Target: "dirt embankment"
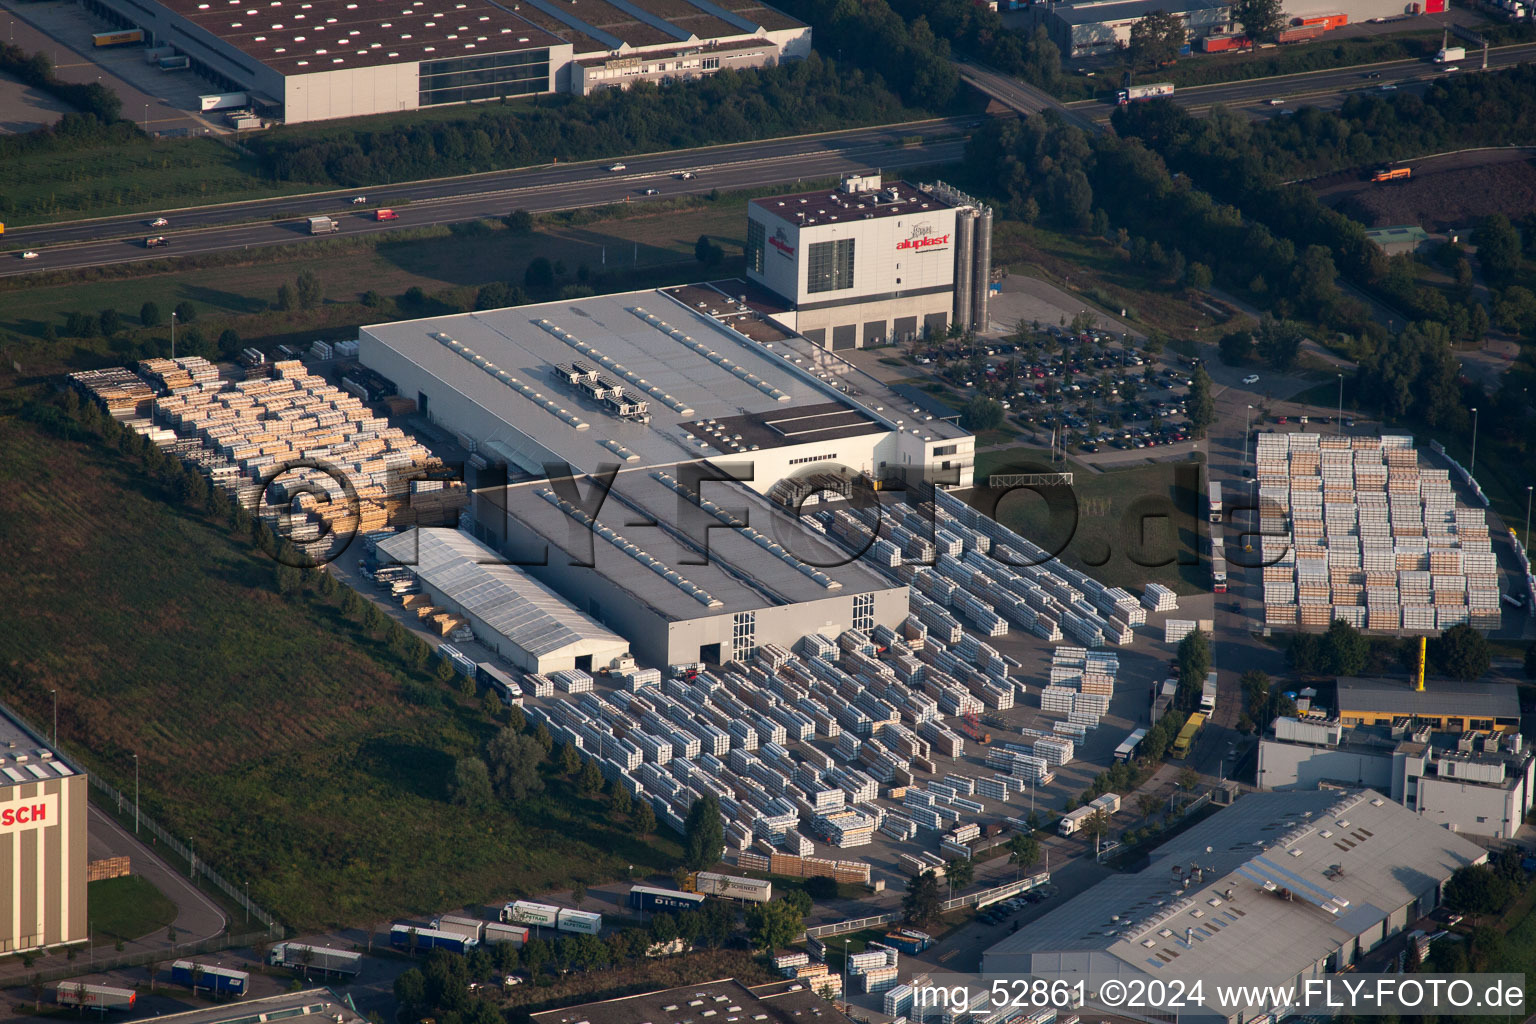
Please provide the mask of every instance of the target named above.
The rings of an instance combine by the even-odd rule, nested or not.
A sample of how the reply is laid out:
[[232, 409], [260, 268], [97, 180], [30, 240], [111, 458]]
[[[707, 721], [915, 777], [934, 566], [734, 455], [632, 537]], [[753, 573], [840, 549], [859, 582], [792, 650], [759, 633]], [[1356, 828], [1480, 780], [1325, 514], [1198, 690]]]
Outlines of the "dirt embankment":
[[1516, 220], [1536, 207], [1536, 159], [1505, 159], [1472, 166], [1450, 166], [1450, 160], [1433, 162], [1423, 168], [1415, 167], [1413, 177], [1406, 181], [1380, 184], [1360, 183], [1357, 188], [1340, 187], [1330, 179], [1332, 186], [1318, 189], [1326, 201], [1341, 212], [1371, 228], [1401, 225], [1418, 225], [1431, 232], [1470, 227], [1480, 217], [1501, 212]]

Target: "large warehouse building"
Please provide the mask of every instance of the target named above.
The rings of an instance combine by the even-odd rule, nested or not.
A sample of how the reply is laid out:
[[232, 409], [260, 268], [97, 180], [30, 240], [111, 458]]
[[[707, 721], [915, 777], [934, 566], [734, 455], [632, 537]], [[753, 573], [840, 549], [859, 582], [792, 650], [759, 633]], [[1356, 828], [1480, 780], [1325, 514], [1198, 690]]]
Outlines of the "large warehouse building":
[[[581, 299], [366, 327], [361, 330], [360, 359], [397, 386], [431, 420], [474, 443], [478, 458], [507, 466], [507, 484], [476, 488], [474, 534], [551, 587], [574, 607], [629, 640], [637, 656], [654, 665], [731, 660], [769, 642], [791, 646], [806, 634], [899, 624], [908, 613], [908, 594], [765, 498], [783, 480], [843, 485], [852, 480], [970, 485], [974, 438], [956, 426], [905, 407], [882, 384], [708, 286]], [[606, 496], [591, 476], [618, 468]], [[732, 481], [700, 481], [729, 474]]]
[[[1285, 985], [1343, 970], [1439, 904], [1441, 886], [1457, 868], [1486, 860], [1485, 850], [1369, 790], [1252, 793], [1161, 846], [1141, 872], [1108, 878], [984, 953], [983, 972], [989, 976], [1084, 980], [1091, 994], [1107, 979], [1195, 983], [1231, 982], [1250, 986]], [[1250, 1020], [1273, 1006], [1207, 1007], [1143, 1018], [1162, 1022]], [[1117, 1006], [1113, 1012], [1136, 1017], [1136, 1011]]]
[[1406, 724], [1344, 726], [1341, 721], [1310, 718], [1278, 717], [1270, 734], [1260, 738], [1258, 758], [1258, 784], [1265, 789], [1311, 789], [1323, 786], [1367, 786], [1379, 790], [1427, 820], [1458, 832], [1501, 839], [1513, 838], [1531, 808], [1536, 777], [1536, 761], [1518, 734], [1436, 732], [1426, 726], [1410, 730]]
[[86, 941], [88, 937], [86, 895], [87, 830], [87, 777], [69, 763], [44, 740], [4, 709], [0, 709], [0, 871], [10, 879], [0, 890], [0, 953], [13, 953]]
[[991, 209], [943, 184], [916, 186], [904, 182], [884, 183], [878, 174], [848, 177], [838, 188], [757, 199], [749, 205], [745, 254], [748, 278], [783, 303], [773, 314], [781, 323], [823, 347], [846, 350], [945, 334], [952, 324], [979, 331], [987, 328], [991, 273]]
[[142, 29], [152, 44], [188, 57], [192, 68], [227, 92], [204, 98], [207, 109], [237, 104], [290, 123], [392, 112], [446, 104], [563, 91], [585, 94], [598, 88], [703, 77], [724, 69], [768, 66], [810, 53], [810, 28], [757, 0], [524, 0], [512, 4], [488, 0], [204, 0], [87, 0], [88, 7], [111, 24]]

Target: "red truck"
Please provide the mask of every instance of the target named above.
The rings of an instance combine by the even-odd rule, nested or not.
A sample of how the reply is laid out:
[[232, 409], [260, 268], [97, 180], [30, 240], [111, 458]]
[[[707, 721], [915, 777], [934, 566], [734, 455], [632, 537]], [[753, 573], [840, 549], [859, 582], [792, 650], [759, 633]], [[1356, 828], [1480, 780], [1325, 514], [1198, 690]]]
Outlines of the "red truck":
[[375, 211], [375, 221], [389, 221], [399, 219], [399, 215], [391, 209], [385, 208], [381, 208]]

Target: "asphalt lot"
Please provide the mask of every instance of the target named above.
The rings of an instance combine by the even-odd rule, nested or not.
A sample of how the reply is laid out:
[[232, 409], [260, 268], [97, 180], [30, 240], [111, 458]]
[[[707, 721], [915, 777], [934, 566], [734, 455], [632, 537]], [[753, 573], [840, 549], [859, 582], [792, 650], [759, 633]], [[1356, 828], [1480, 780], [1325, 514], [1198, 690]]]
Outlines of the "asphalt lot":
[[35, 87], [26, 85], [11, 75], [0, 72], [0, 135], [30, 132], [54, 123], [65, 113], [70, 112], [71, 108], [49, 93]]

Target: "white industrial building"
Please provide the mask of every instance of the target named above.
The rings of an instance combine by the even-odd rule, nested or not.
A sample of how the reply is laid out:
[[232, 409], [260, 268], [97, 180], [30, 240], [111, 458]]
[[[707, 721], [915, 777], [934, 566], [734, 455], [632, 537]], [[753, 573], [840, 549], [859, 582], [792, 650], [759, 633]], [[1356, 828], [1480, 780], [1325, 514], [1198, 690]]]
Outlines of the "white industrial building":
[[[786, 480], [845, 490], [854, 481], [969, 486], [975, 439], [961, 428], [905, 406], [880, 383], [709, 286], [688, 286], [369, 326], [359, 336], [362, 363], [392, 381], [431, 420], [473, 445], [478, 462], [505, 466], [504, 484], [478, 483], [472, 521], [474, 535], [541, 580], [578, 609], [628, 639], [639, 658], [656, 665], [741, 659], [766, 642], [792, 647], [804, 635], [899, 625], [908, 613], [908, 587], [878, 575], [765, 496]], [[606, 496], [593, 477], [616, 472]]]
[[1257, 777], [1262, 788], [1278, 790], [1365, 785], [1380, 791], [1429, 821], [1459, 832], [1501, 839], [1513, 838], [1531, 808], [1536, 772], [1536, 757], [1526, 750], [1519, 734], [1436, 733], [1425, 727], [1411, 730], [1404, 721], [1391, 726], [1346, 726], [1338, 720], [1280, 717], [1274, 722], [1272, 735], [1260, 738]]
[[270, 118], [296, 123], [561, 91], [586, 94], [598, 88], [703, 77], [725, 69], [769, 66], [810, 53], [811, 29], [759, 0], [530, 0], [262, 0], [87, 0], [87, 8], [113, 25], [143, 29], [154, 56], [175, 54], [187, 57], [192, 68], [223, 91], [203, 97], [204, 109], [248, 108]]
[[478, 641], [525, 672], [548, 673], [569, 669], [592, 670], [628, 653], [627, 641], [574, 608], [520, 567], [508, 565], [494, 549], [457, 530], [442, 528], [422, 528], [407, 531], [377, 544], [380, 560], [407, 565], [435, 604], [467, 619]]
[[0, 707], [0, 873], [7, 879], [0, 886], [0, 953], [8, 954], [83, 942], [89, 939], [86, 896], [88, 778], [49, 744], [6, 710]]
[[749, 204], [745, 255], [749, 282], [768, 292], [773, 318], [820, 346], [840, 350], [943, 335], [952, 325], [985, 330], [991, 282], [991, 210], [943, 184], [916, 186], [903, 182], [883, 183], [879, 174], [850, 176], [834, 189], [757, 199]]
[[[983, 953], [983, 973], [995, 977], [1083, 980], [1090, 995], [1107, 979], [1204, 983], [1210, 1004], [1215, 983], [1283, 986], [1343, 970], [1438, 905], [1442, 885], [1458, 868], [1486, 860], [1485, 850], [1370, 790], [1255, 793], [1244, 797], [1159, 847], [1141, 872], [1106, 879]], [[1139, 1011], [1116, 1005], [1114, 1014], [1161, 1022], [1251, 1020], [1274, 1006], [1207, 1007]]]

